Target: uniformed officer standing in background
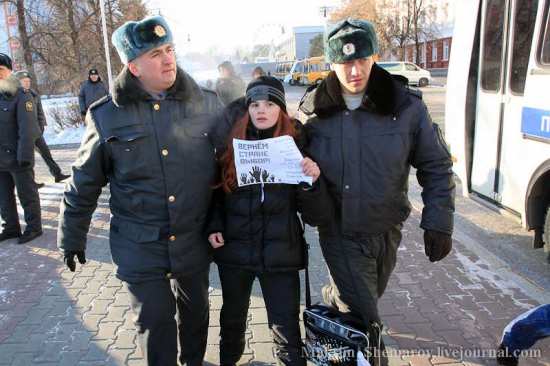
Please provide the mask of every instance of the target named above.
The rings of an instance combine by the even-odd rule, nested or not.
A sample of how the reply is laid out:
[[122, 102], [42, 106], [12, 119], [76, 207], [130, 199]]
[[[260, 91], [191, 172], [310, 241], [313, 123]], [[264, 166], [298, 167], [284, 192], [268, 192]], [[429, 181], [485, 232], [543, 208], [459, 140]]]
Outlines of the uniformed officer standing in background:
[[208, 135], [215, 121], [214, 113], [221, 105], [215, 93], [201, 89], [191, 77], [177, 66], [171, 31], [163, 17], [155, 16], [136, 22], [127, 22], [113, 33], [112, 40], [125, 67], [116, 80], [113, 94], [93, 104], [86, 115], [87, 130], [62, 201], [57, 245], [63, 251], [66, 265], [74, 272], [76, 256], [81, 264], [85, 262], [86, 238], [91, 218], [103, 186], [109, 183], [111, 196], [110, 248], [117, 275], [127, 286], [141, 348], [148, 365], [175, 366], [178, 361], [185, 365], [201, 365], [205, 353], [209, 321], [208, 280], [211, 257], [204, 227], [216, 177], [216, 165], [213, 145]]
[[103, 83], [97, 69], [93, 68], [89, 70], [88, 79], [83, 82], [80, 89], [79, 96], [79, 104], [82, 118], [85, 118], [88, 108], [95, 102], [100, 99], [104, 96], [108, 94], [108, 90]]
[[[0, 235], [0, 241], [13, 238], [19, 238], [17, 243], [22, 244], [30, 241], [43, 234], [42, 230], [40, 200], [34, 178], [33, 168], [34, 164], [34, 147], [36, 138], [40, 135], [35, 111], [36, 106], [30, 94], [25, 93], [21, 87], [17, 78], [12, 74], [12, 61], [9, 56], [0, 53], [0, 124], [1, 128], [0, 139], [0, 211], [3, 222], [3, 229]], [[15, 194], [15, 187], [24, 213], [26, 227], [22, 235], [17, 209]]]
[[41, 133], [35, 142], [35, 147], [45, 162], [51, 174], [54, 178], [56, 182], [60, 182], [70, 177], [70, 175], [64, 174], [59, 166], [52, 157], [50, 150], [43, 136], [45, 128], [47, 124], [46, 117], [44, 113], [40, 97], [36, 91], [31, 88], [32, 79], [30, 73], [26, 71], [20, 71], [15, 74], [19, 80], [25, 92], [31, 95], [34, 102], [37, 118], [38, 125]]

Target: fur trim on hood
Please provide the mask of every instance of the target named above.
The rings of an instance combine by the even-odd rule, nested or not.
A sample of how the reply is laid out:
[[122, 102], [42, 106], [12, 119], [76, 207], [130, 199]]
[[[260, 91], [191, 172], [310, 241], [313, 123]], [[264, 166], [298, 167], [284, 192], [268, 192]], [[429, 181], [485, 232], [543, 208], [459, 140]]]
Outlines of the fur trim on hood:
[[12, 75], [7, 78], [8, 79], [0, 80], [0, 94], [4, 94], [5, 95], [9, 98], [11, 98], [16, 95], [17, 92], [20, 87], [20, 83], [18, 79], [12, 74]]

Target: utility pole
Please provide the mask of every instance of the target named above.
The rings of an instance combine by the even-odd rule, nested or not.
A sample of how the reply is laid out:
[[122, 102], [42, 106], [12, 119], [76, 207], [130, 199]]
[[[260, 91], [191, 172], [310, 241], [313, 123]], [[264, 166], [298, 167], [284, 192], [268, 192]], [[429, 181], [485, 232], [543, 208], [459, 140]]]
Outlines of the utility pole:
[[113, 91], [113, 81], [111, 67], [110, 50], [107, 30], [105, 12], [104, 5], [104, 0], [100, 0], [100, 4], [102, 23], [103, 32], [104, 40], [104, 45], [105, 53], [107, 68], [109, 88], [110, 93], [114, 92]]
[[8, 4], [7, 2], [3, 2], [3, 4], [6, 28], [7, 31], [8, 47], [11, 59], [14, 60], [13, 50], [12, 49], [9, 45], [9, 42], [11, 39], [10, 25], [8, 20], [9, 14]]

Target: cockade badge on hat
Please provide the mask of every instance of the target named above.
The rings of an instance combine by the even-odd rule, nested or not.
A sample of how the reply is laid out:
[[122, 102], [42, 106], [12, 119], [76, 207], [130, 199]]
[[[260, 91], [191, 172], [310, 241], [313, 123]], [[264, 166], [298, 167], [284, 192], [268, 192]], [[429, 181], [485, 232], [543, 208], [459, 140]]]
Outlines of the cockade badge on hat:
[[162, 25], [156, 25], [153, 30], [156, 36], [157, 35], [159, 37], [164, 37], [166, 35], [166, 31]]
[[355, 45], [352, 43], [348, 43], [343, 46], [342, 51], [346, 56], [349, 56], [355, 53], [356, 52]]

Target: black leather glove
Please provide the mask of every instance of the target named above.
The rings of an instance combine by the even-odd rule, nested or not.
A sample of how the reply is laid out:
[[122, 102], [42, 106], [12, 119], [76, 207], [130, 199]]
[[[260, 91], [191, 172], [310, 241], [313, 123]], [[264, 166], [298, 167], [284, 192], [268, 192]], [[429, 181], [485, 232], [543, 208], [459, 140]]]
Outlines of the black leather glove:
[[74, 272], [76, 268], [75, 256], [77, 257], [80, 264], [84, 264], [86, 263], [85, 252], [83, 251], [66, 251], [64, 255], [64, 262], [71, 272]]
[[441, 232], [430, 230], [425, 230], [424, 235], [425, 253], [429, 258], [430, 262], [435, 262], [440, 260], [444, 258], [448, 255], [452, 248], [452, 239], [451, 235]]

